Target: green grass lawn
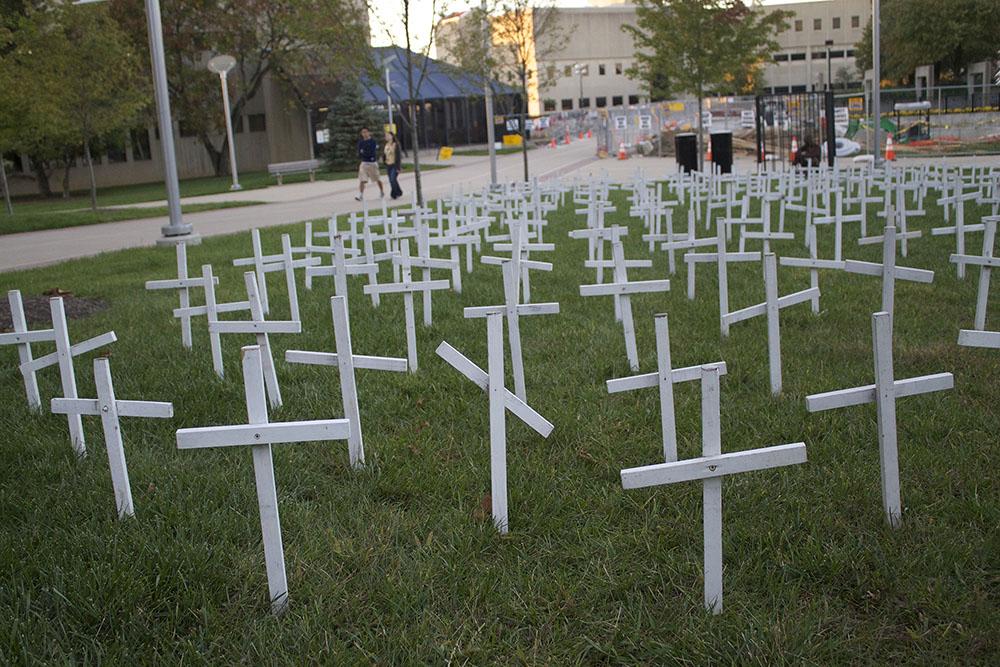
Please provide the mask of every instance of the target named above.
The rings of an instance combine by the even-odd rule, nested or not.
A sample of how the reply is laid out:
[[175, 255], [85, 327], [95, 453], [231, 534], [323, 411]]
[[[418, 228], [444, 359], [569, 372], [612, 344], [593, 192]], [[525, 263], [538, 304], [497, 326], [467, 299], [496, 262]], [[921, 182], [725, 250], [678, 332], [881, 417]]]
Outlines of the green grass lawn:
[[[140, 219], [167, 215], [166, 207], [105, 208], [112, 206], [122, 207], [137, 203], [166, 200], [165, 185], [161, 182], [102, 188], [98, 193], [99, 211], [90, 211], [89, 193], [85, 191], [72, 192], [71, 197], [46, 199], [37, 196], [19, 197], [14, 200], [14, 216], [9, 216], [0, 208], [0, 235], [134, 219]], [[182, 198], [230, 192], [232, 180], [229, 176], [181, 180], [180, 188]], [[265, 172], [240, 173], [240, 183], [243, 190], [256, 190], [276, 185], [276, 180]], [[185, 213], [261, 204], [256, 201], [188, 204], [182, 207]], [[356, 170], [340, 172], [323, 171], [316, 174], [316, 180], [326, 181], [345, 180], [357, 177]], [[294, 174], [284, 177], [285, 185], [309, 181], [308, 174]], [[441, 165], [422, 165], [421, 170], [433, 170], [447, 167]], [[404, 170], [412, 170], [411, 164], [404, 164]]]
[[[482, 149], [458, 149], [454, 150], [453, 155], [458, 156], [489, 156], [489, 151], [487, 147]], [[518, 154], [522, 152], [521, 146], [498, 149], [495, 151], [496, 155], [501, 155]], [[528, 149], [529, 151], [535, 148], [533, 145], [529, 145]]]
[[[117, 522], [99, 419], [85, 419], [90, 457], [78, 463], [72, 454], [64, 417], [28, 413], [13, 349], [0, 349], [0, 418], [6, 459], [0, 475], [0, 663], [399, 663], [698, 664], [997, 663], [1000, 658], [1000, 513], [998, 352], [957, 347], [958, 328], [972, 325], [978, 270], [961, 282], [948, 262], [955, 240], [927, 235], [943, 216], [930, 202], [904, 265], [935, 269], [934, 284], [900, 283], [896, 296], [895, 377], [953, 371], [954, 391], [900, 399], [897, 405], [904, 517], [901, 530], [888, 530], [882, 517], [875, 411], [872, 405], [808, 415], [804, 396], [873, 382], [870, 314], [880, 303], [880, 281], [871, 277], [823, 271], [820, 315], [804, 304], [781, 312], [785, 393], [775, 399], [769, 392], [764, 318], [734, 325], [729, 339], [720, 339], [714, 268], [700, 266], [696, 301], [687, 301], [682, 267], [670, 293], [633, 298], [642, 371], [655, 371], [654, 313], [669, 312], [674, 367], [725, 360], [730, 371], [721, 381], [723, 452], [805, 441], [808, 464], [726, 478], [724, 485], [725, 612], [714, 618], [702, 609], [701, 487], [697, 482], [630, 492], [621, 489], [619, 469], [658, 462], [661, 456], [658, 395], [652, 390], [608, 396], [603, 381], [630, 374], [610, 298], [580, 298], [577, 286], [595, 279], [583, 266], [587, 244], [565, 236], [584, 222], [567, 207], [553, 214], [545, 238], [557, 243], [553, 273], [532, 275], [532, 300], [561, 302], [561, 315], [521, 319], [529, 403], [556, 426], [547, 441], [507, 414], [511, 534], [498, 536], [481, 505], [490, 487], [487, 397], [433, 353], [443, 339], [485, 367], [486, 323], [462, 318], [463, 306], [501, 303], [500, 271], [484, 265], [463, 278], [463, 294], [435, 293], [433, 327], [418, 326], [420, 370], [415, 375], [357, 372], [368, 467], [351, 471], [344, 442], [275, 446], [274, 455], [290, 595], [289, 612], [279, 620], [270, 616], [251, 458], [246, 449], [176, 451], [175, 428], [246, 422], [238, 349], [252, 337], [225, 338], [226, 380], [213, 376], [205, 324], [197, 322], [193, 352], [182, 350], [172, 294], [143, 292], [144, 280], [174, 276], [174, 254], [161, 248], [136, 249], [0, 277], [0, 287], [35, 295], [54, 286], [110, 301], [110, 309], [69, 325], [74, 341], [115, 329], [112, 364], [118, 398], [174, 401], [174, 420], [122, 419], [137, 518]], [[336, 369], [285, 365], [285, 349], [333, 350], [328, 278], [306, 293], [300, 280], [303, 334], [271, 337], [286, 406], [270, 414], [273, 422], [341, 417]], [[355, 353], [405, 357], [402, 297], [386, 296], [376, 310], [352, 278], [350, 298]], [[220, 299], [243, 299], [241, 271], [230, 260], [250, 254], [249, 234], [209, 238], [189, 250], [192, 269], [211, 262], [221, 279]], [[700, 392], [695, 383], [675, 387], [680, 456], [700, 456]], [[733, 309], [764, 300], [760, 265], [740, 264], [729, 273]], [[780, 294], [808, 287], [807, 270], [779, 268]], [[846, 256], [879, 261], [879, 246], [856, 247], [854, 226], [846, 233]], [[282, 281], [271, 275], [272, 320], [288, 317]], [[90, 357], [76, 364], [81, 395], [94, 395]], [[298, 227], [262, 229], [265, 252], [278, 250], [281, 232], [303, 233]], [[632, 270], [632, 279], [663, 278], [667, 258], [657, 253], [652, 270]], [[59, 396], [57, 371], [40, 373], [43, 399]], [[634, 222], [626, 255], [648, 257]], [[805, 255], [801, 240], [775, 243], [778, 254]], [[822, 229], [822, 256], [831, 256], [832, 229]], [[802, 233], [801, 217], [790, 217], [790, 229]]]

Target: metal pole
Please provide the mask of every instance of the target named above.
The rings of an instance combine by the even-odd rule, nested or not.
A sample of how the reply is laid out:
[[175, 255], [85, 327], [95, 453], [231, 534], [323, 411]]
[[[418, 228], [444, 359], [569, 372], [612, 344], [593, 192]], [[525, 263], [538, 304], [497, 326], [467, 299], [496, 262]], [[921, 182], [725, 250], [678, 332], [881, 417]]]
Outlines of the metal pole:
[[829, 46], [827, 46], [827, 61], [828, 65], [827, 78], [827, 90], [833, 90], [832, 79], [832, 70], [831, 55], [831, 51]]
[[385, 66], [385, 86], [387, 95], [388, 121], [390, 126], [394, 125], [390, 81], [390, 74], [389, 67]]
[[[491, 186], [495, 186], [497, 182], [497, 170], [495, 140], [493, 93], [491, 85], [491, 72], [487, 71], [484, 77], [484, 94], [488, 150], [490, 161]], [[490, 26], [487, 13], [487, 5], [486, 0], [482, 0], [481, 9], [482, 13], [481, 28], [483, 35], [484, 62], [488, 61], [490, 42]]]
[[880, 0], [872, 0], [872, 17], [873, 72], [872, 93], [873, 127], [873, 140], [872, 153], [877, 164], [881, 161], [880, 130], [881, 113], [880, 84], [881, 63], [880, 52]]
[[6, 168], [2, 152], [0, 150], [0, 185], [3, 189], [5, 207], [8, 215], [13, 215], [13, 210], [10, 196], [9, 187], [6, 174]]
[[312, 118], [312, 109], [307, 107], [306, 109], [308, 138], [309, 154], [311, 160], [315, 158], [315, 133]]
[[229, 149], [230, 164], [232, 179], [231, 191], [242, 190], [238, 180], [238, 174], [234, 141], [227, 81], [227, 73], [223, 71], [220, 75], [224, 108], [225, 120]]
[[183, 222], [180, 201], [179, 187], [165, 60], [159, 0], [145, 0], [154, 88], [161, 145], [163, 153], [165, 186], [166, 185], [170, 225], [160, 228], [165, 237], [171, 237], [191, 234], [193, 230], [191, 225]]

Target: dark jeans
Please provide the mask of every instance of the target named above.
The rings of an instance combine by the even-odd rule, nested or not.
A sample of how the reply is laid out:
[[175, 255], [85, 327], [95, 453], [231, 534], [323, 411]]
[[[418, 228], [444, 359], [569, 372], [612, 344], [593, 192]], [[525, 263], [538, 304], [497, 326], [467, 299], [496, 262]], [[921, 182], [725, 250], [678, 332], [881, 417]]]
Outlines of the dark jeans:
[[389, 165], [387, 168], [388, 179], [391, 187], [390, 194], [391, 198], [399, 198], [403, 193], [398, 181], [399, 166], [395, 165]]

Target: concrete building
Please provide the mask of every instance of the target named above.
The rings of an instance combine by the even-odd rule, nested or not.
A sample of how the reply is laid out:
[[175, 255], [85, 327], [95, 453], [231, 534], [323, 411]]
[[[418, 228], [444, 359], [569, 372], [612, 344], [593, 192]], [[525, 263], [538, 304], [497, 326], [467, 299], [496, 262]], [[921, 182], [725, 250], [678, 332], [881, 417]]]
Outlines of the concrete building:
[[[636, 6], [616, 0], [593, 0], [588, 7], [555, 9], [559, 32], [570, 37], [562, 49], [554, 52], [541, 44], [536, 48], [538, 69], [551, 84], [529, 92], [529, 112], [533, 115], [549, 112], [639, 104], [649, 100], [641, 82], [630, 79], [625, 73], [635, 60], [635, 48], [629, 35], [623, 31], [623, 26], [636, 24]], [[764, 87], [767, 92], [797, 92], [823, 88], [831, 76], [836, 86], [860, 88], [862, 78], [855, 65], [854, 50], [871, 15], [871, 0], [817, 0], [813, 2], [766, 5], [765, 10], [784, 10], [793, 12], [788, 29], [775, 38], [780, 47], [773, 61], [766, 66]], [[471, 16], [459, 13], [444, 19], [438, 28], [437, 57], [447, 62], [458, 63], [449, 46], [455, 34], [463, 30]]]

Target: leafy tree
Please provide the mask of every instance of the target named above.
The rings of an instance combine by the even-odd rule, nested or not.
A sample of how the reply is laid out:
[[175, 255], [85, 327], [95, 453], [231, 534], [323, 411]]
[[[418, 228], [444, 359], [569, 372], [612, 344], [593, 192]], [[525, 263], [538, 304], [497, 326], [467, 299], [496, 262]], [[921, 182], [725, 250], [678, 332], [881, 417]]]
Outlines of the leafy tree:
[[[238, 62], [229, 75], [232, 121], [238, 124], [252, 99], [259, 94], [270, 76], [282, 82], [303, 105], [309, 101], [308, 90], [302, 85], [318, 74], [327, 75], [334, 72], [357, 72], [366, 60], [368, 51], [365, 6], [352, 0], [162, 0], [165, 51], [172, 108], [185, 130], [197, 136], [208, 154], [217, 176], [226, 172], [228, 150], [218, 77], [206, 70], [207, 55], [225, 53], [233, 56]], [[142, 3], [134, 0], [113, 0], [115, 14], [133, 37], [136, 48], [148, 54], [146, 19]]]
[[326, 120], [326, 127], [330, 132], [329, 142], [325, 145], [323, 154], [326, 162], [331, 169], [338, 170], [357, 166], [358, 161], [357, 148], [361, 129], [367, 127], [378, 137], [381, 120], [370, 105], [365, 102], [360, 84], [356, 81], [343, 81], [337, 95], [329, 110]]
[[[881, 77], [902, 82], [910, 81], [917, 66], [933, 64], [939, 78], [960, 77], [969, 63], [997, 58], [1000, 53], [998, 38], [1000, 31], [1000, 0], [883, 0], [881, 7]], [[856, 65], [862, 75], [872, 67], [872, 27], [870, 19], [862, 37], [856, 46]]]
[[765, 11], [755, 2], [749, 6], [742, 0], [637, 0], [637, 22], [635, 26], [627, 25], [622, 29], [632, 36], [636, 49], [636, 65], [628, 70], [629, 77], [643, 79], [652, 97], [666, 97], [677, 94], [692, 94], [698, 98], [699, 160], [703, 154], [703, 122], [701, 112], [705, 96], [711, 93], [738, 92], [752, 92], [759, 86], [763, 66], [778, 48], [773, 36], [788, 28], [785, 20], [791, 13], [782, 11]]

